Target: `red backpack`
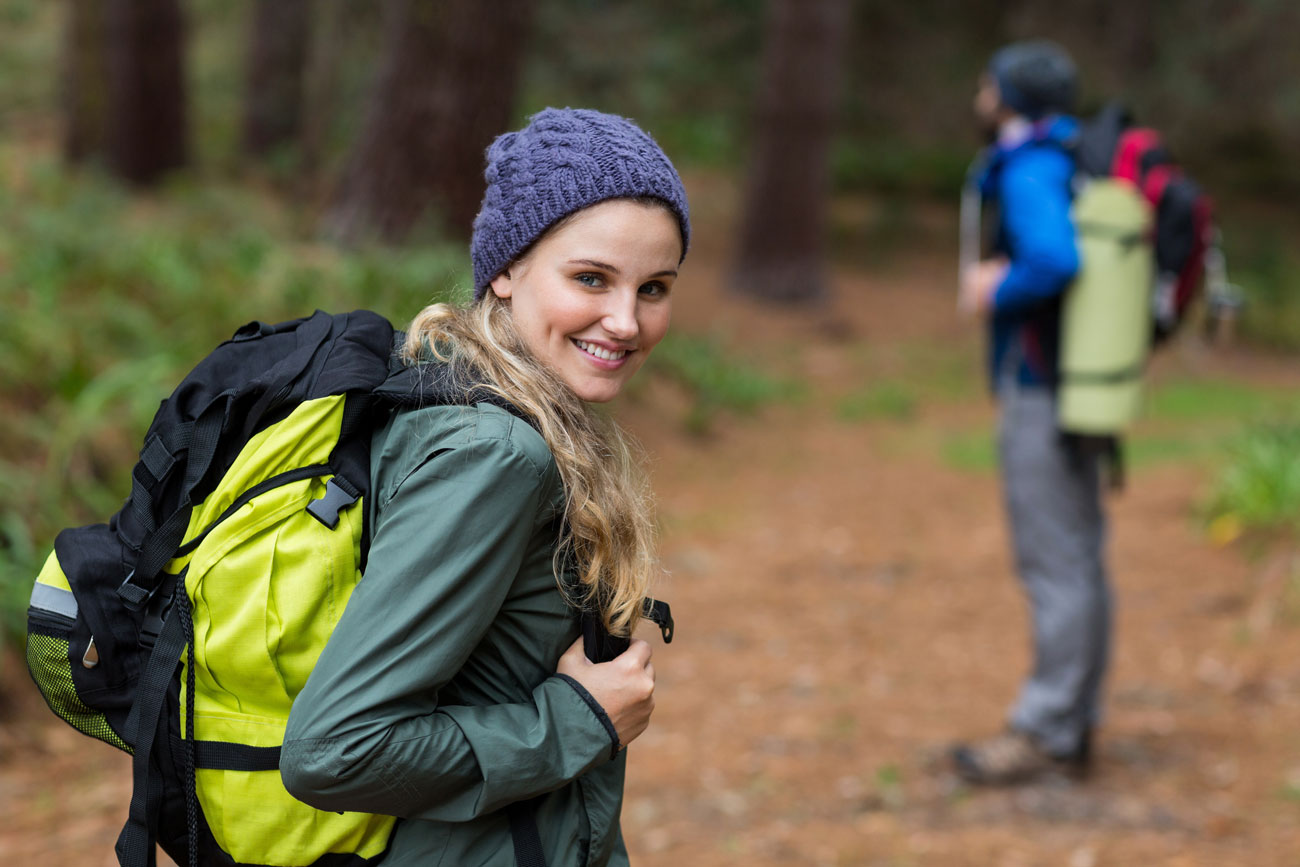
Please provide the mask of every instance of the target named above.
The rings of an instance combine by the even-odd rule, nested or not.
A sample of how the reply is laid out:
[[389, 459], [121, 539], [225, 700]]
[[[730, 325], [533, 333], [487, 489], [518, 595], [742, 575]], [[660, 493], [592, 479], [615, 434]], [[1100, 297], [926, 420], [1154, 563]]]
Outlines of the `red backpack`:
[[1154, 240], [1157, 276], [1153, 299], [1154, 342], [1158, 344], [1170, 337], [1184, 321], [1188, 311], [1201, 292], [1206, 254], [1213, 236], [1211, 199], [1180, 169], [1156, 130], [1135, 125], [1127, 109], [1114, 102], [1082, 124], [1073, 149], [1078, 170], [1086, 176], [1123, 178], [1138, 187], [1152, 206], [1155, 215]]

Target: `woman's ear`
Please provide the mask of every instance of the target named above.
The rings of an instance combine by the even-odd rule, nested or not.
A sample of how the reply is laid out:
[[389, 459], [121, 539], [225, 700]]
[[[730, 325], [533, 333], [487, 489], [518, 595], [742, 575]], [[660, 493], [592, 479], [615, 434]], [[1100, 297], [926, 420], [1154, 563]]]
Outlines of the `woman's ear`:
[[509, 299], [512, 295], [512, 291], [513, 287], [508, 269], [494, 278], [489, 285], [493, 293], [500, 299]]

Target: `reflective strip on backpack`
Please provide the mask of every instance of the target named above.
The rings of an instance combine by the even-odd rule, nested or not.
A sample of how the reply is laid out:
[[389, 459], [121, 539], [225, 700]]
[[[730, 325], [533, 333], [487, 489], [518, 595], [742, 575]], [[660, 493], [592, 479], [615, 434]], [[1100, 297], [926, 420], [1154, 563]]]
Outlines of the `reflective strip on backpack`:
[[74, 620], [78, 613], [78, 606], [71, 591], [38, 582], [33, 587], [30, 602], [31, 607], [42, 610], [56, 613]]
[[51, 552], [38, 575], [32, 591], [30, 603], [31, 607], [56, 613], [74, 619], [78, 612], [78, 606], [72, 593], [70, 584], [54, 552]]

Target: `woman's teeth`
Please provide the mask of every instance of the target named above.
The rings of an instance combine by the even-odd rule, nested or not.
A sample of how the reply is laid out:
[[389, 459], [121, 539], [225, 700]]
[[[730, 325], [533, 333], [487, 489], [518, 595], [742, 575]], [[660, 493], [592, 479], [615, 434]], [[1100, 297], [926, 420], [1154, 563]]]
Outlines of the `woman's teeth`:
[[574, 341], [577, 346], [584, 351], [594, 356], [603, 360], [616, 360], [620, 359], [627, 354], [627, 350], [621, 350], [615, 351], [607, 350], [594, 344], [575, 339]]

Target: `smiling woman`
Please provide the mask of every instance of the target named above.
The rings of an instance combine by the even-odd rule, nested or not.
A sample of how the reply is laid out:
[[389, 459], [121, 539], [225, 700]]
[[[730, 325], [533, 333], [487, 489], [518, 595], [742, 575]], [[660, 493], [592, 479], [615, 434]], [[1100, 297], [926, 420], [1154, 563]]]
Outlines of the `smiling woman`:
[[[678, 173], [652, 139], [627, 119], [591, 111], [547, 109], [520, 131], [501, 136], [488, 151], [487, 188], [472, 240], [476, 298], [470, 307], [431, 305], [411, 322], [401, 356], [423, 387], [434, 381], [463, 399], [394, 413], [372, 441], [371, 545], [366, 571], [291, 713], [280, 760], [282, 779], [295, 796], [320, 809], [398, 815], [385, 866], [428, 863], [496, 865], [627, 864], [619, 823], [626, 746], [647, 727], [654, 704], [654, 669], [648, 644], [630, 638], [655, 567], [651, 518], [643, 480], [618, 428], [590, 405], [615, 398], [667, 332], [676, 279], [690, 239], [687, 204]], [[581, 636], [583, 618], [628, 646], [613, 659], [587, 659]]]
[[681, 239], [676, 220], [664, 205], [618, 198], [591, 206], [546, 235], [528, 254], [493, 279], [489, 289], [497, 298], [510, 301], [516, 327], [531, 353], [555, 372], [584, 401], [601, 402], [613, 399], [667, 332], [671, 310], [671, 289], [681, 257]]

